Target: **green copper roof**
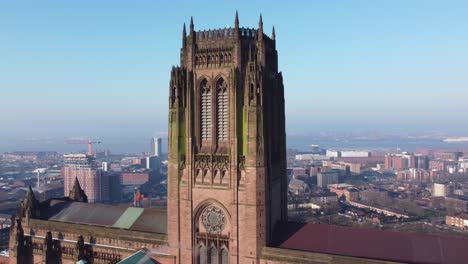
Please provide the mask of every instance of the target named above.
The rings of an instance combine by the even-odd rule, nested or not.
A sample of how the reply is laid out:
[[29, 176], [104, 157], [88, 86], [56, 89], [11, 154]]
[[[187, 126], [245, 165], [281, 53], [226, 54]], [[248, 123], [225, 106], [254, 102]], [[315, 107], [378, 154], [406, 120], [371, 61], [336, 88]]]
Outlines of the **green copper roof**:
[[117, 263], [118, 264], [155, 264], [155, 263], [151, 258], [147, 256], [147, 250], [143, 249], [126, 258]]
[[125, 211], [117, 220], [113, 225], [113, 227], [128, 229], [133, 225], [143, 212], [145, 210], [142, 208], [130, 207], [125, 210]]

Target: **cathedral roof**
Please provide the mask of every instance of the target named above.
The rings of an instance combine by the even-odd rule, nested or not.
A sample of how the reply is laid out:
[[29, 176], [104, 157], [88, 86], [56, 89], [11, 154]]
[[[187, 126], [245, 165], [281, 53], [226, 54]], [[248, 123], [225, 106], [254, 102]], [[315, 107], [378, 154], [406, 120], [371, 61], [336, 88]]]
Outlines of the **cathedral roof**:
[[143, 249], [124, 259], [117, 263], [118, 264], [155, 264], [156, 262], [151, 259], [148, 255], [149, 255], [149, 253], [147, 249]]
[[40, 219], [69, 223], [92, 225], [154, 233], [163, 234], [167, 234], [167, 215], [166, 210], [150, 208], [123, 207], [104, 204], [92, 204], [72, 201], [66, 198], [54, 199], [47, 200], [41, 203], [41, 215]]
[[468, 248], [468, 239], [464, 237], [403, 232], [387, 231], [373, 229], [346, 227], [323, 224], [307, 224], [291, 223], [281, 229], [284, 240], [276, 244], [279, 248], [336, 255], [409, 263], [464, 263], [468, 257], [468, 253], [465, 248]]

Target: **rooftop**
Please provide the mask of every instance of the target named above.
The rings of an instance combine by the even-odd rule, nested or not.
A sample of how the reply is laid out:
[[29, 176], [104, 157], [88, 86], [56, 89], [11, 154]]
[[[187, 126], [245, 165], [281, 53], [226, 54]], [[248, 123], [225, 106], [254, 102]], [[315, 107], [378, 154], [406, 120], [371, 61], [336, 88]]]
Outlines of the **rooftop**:
[[74, 202], [67, 199], [51, 199], [41, 203], [41, 215], [40, 219], [47, 220], [70, 223], [90, 225], [100, 226], [123, 229], [162, 234], [167, 234], [167, 214], [166, 210], [151, 208], [121, 207], [112, 205], [83, 203], [79, 202]]
[[345, 227], [322, 224], [313, 224], [289, 223], [288, 226], [282, 227], [280, 237], [284, 238], [277, 243], [278, 248], [338, 255], [407, 263], [423, 263], [427, 264], [436, 263], [443, 263], [447, 264], [456, 263], [465, 263], [468, 258], [468, 238], [451, 236], [399, 232], [360, 228]]
[[458, 214], [452, 217], [460, 218], [466, 220], [468, 220], [468, 214], [466, 213], [462, 213]]
[[329, 184], [328, 187], [331, 188], [336, 188], [336, 189], [340, 188], [344, 189], [346, 188], [353, 187], [353, 185], [345, 183], [341, 183], [337, 184]]
[[155, 264], [156, 262], [152, 260], [148, 253], [148, 250], [144, 249], [143, 249], [117, 263], [118, 264]]

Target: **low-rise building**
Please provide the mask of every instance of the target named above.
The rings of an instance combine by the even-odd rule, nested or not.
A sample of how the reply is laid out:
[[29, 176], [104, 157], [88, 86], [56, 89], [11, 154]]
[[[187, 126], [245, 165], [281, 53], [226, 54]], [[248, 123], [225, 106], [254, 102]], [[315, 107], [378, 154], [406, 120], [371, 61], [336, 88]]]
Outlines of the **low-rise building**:
[[310, 202], [316, 204], [321, 205], [327, 203], [337, 202], [339, 197], [338, 196], [337, 194], [332, 192], [328, 192], [328, 193], [315, 194], [311, 195]]
[[350, 150], [342, 150], [341, 153], [341, 157], [346, 158], [361, 158], [370, 157], [371, 153], [368, 151]]
[[466, 212], [468, 208], [468, 197], [461, 196], [458, 196], [454, 197], [445, 197], [445, 206], [448, 212]]
[[303, 154], [297, 154], [295, 155], [295, 159], [301, 161], [309, 161], [318, 160], [322, 160], [327, 158], [326, 156], [314, 153], [305, 153]]
[[335, 171], [331, 171], [325, 172], [323, 171], [317, 174], [317, 185], [320, 187], [325, 187], [329, 185], [330, 184], [335, 184], [339, 183], [339, 173]]
[[326, 150], [326, 156], [329, 157], [336, 158], [340, 157], [340, 152], [335, 150]]
[[394, 216], [398, 218], [409, 218], [409, 216], [407, 214], [395, 212], [396, 211], [380, 208], [376, 207], [360, 203], [354, 202], [349, 202], [350, 205], [360, 208], [367, 209], [374, 211], [378, 212], [376, 213], [381, 213], [387, 216]]
[[449, 186], [446, 184], [439, 183], [435, 183], [433, 184], [432, 195], [434, 197], [446, 197], [449, 193]]
[[309, 188], [307, 184], [303, 181], [294, 177], [290, 180], [288, 187], [288, 190], [293, 193], [293, 194], [298, 195], [304, 194], [309, 192]]
[[462, 229], [467, 229], [468, 225], [468, 214], [464, 213], [460, 213], [462, 214], [452, 215], [454, 216], [448, 215], [446, 217], [446, 224], [452, 226]]
[[141, 185], [146, 183], [150, 181], [150, 173], [148, 172], [125, 172], [121, 174], [121, 184], [124, 185]]
[[347, 201], [355, 201], [359, 200], [359, 190], [355, 188], [350, 185], [338, 184], [332, 184], [327, 186], [330, 190], [330, 192], [333, 192], [337, 194], [339, 198], [343, 196], [344, 196]]

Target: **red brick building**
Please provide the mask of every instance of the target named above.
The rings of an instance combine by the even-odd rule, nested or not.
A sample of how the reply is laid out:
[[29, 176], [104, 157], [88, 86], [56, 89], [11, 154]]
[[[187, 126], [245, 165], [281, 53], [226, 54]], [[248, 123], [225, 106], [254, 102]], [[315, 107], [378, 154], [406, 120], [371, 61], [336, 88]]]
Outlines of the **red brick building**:
[[122, 173], [120, 178], [121, 180], [121, 184], [124, 185], [141, 185], [146, 183], [150, 181], [150, 173], [148, 172], [125, 172], [123, 173]]
[[457, 161], [459, 157], [463, 156], [461, 152], [452, 151], [454, 152], [437, 151], [435, 152], [434, 153], [434, 157], [435, 159], [448, 160]]
[[432, 160], [430, 161], [429, 162], [429, 168], [430, 170], [439, 171], [445, 171], [446, 167], [446, 161], [442, 160]]
[[414, 181], [419, 182], [428, 181], [431, 179], [430, 174], [428, 171], [420, 169], [416, 169], [412, 168], [408, 170], [397, 171], [397, 180], [402, 181]]
[[385, 158], [385, 169], [403, 170], [408, 168], [409, 164], [409, 162], [407, 158], [400, 156], [391, 155], [387, 155]]
[[408, 160], [406, 158], [398, 156], [394, 156], [396, 157], [392, 157], [392, 168], [396, 170], [408, 169]]
[[274, 30], [269, 37], [264, 32], [261, 18], [257, 29], [241, 28], [236, 16], [234, 28], [217, 30], [196, 31], [191, 23], [188, 36], [183, 35], [180, 67], [173, 68], [171, 74], [169, 103], [168, 224], [168, 243], [182, 263], [200, 262], [220, 256], [232, 263], [246, 263], [259, 260], [263, 247], [273, 244], [275, 227], [287, 221], [287, 187], [284, 102], [284, 91], [282, 75], [278, 70], [278, 60]]
[[107, 174], [97, 167], [92, 156], [84, 154], [66, 154], [64, 157], [64, 165], [62, 168], [62, 174], [64, 181], [64, 195], [67, 196], [72, 188], [76, 178], [77, 178], [88, 196], [88, 200], [90, 203], [99, 202], [104, 202], [109, 200], [109, 179]]
[[293, 168], [291, 173], [294, 175], [306, 175], [306, 169], [304, 168]]
[[385, 156], [385, 169], [402, 170], [404, 170], [410, 168], [415, 168], [416, 166], [416, 157], [412, 154], [389, 154]]
[[328, 187], [330, 190], [330, 192], [333, 192], [337, 194], [339, 198], [343, 196], [344, 196], [347, 201], [358, 201], [359, 199], [359, 190], [351, 186], [342, 185], [338, 184], [334, 184], [336, 185], [328, 185]]

